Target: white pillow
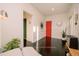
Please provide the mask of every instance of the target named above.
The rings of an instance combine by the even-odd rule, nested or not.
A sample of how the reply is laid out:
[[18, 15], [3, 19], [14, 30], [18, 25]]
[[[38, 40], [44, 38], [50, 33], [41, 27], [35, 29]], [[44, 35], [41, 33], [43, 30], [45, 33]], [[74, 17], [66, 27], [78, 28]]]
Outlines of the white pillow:
[[22, 56], [22, 52], [21, 52], [20, 48], [15, 48], [15, 49], [5, 52], [0, 54], [0, 56]]
[[24, 47], [22, 50], [23, 57], [24, 56], [42, 56], [32, 47]]

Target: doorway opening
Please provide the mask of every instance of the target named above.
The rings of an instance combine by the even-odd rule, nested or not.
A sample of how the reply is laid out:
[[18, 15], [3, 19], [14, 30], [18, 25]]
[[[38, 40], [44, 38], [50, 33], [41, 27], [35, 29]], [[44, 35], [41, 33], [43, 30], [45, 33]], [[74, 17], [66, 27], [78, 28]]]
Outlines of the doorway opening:
[[24, 11], [23, 12], [23, 47], [26, 47], [28, 44], [29, 39], [30, 41], [30, 26], [31, 22], [30, 24], [31, 17], [32, 16], [28, 13]]
[[25, 48], [27, 44], [27, 19], [25, 17], [23, 20], [23, 30], [24, 28], [23, 33], [24, 33], [23, 36], [23, 43], [25, 44], [23, 44]]

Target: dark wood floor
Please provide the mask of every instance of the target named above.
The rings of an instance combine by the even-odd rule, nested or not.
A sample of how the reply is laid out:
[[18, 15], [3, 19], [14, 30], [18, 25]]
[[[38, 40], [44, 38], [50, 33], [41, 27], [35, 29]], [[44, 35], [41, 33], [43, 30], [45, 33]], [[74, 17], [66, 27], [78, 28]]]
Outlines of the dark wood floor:
[[[46, 47], [45, 44], [46, 44], [45, 41], [46, 38], [45, 37], [41, 39], [38, 41], [38, 50], [38, 51], [41, 55], [46, 56], [65, 56], [65, 50], [62, 44], [62, 40], [60, 39], [55, 38], [51, 38], [51, 47]], [[34, 44], [33, 42], [33, 46], [36, 50], [36, 44], [37, 42], [35, 42]]]
[[[36, 49], [37, 45], [36, 47], [37, 42], [32, 43], [28, 41], [27, 42], [27, 46], [35, 47], [33, 48], [39, 53], [44, 56], [66, 56], [66, 53], [69, 53], [69, 49], [66, 47], [65, 49], [63, 41], [61, 39], [55, 38], [51, 38], [51, 47], [48, 46], [48, 47], [45, 46], [46, 42], [45, 39], [46, 41], [46, 37], [43, 38], [38, 41], [38, 50]], [[70, 35], [69, 37], [71, 38]]]

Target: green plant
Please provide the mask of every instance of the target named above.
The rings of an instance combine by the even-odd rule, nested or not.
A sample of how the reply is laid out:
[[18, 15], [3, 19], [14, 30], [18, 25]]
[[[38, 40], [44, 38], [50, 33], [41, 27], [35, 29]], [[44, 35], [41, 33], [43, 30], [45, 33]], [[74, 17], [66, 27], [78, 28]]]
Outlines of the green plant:
[[13, 38], [15, 39], [11, 39], [13, 40], [9, 42], [4, 46], [5, 51], [12, 50], [10, 49], [18, 48], [20, 43], [20, 40], [17, 38]]
[[62, 36], [64, 39], [66, 36], [66, 35], [65, 31], [63, 31]]

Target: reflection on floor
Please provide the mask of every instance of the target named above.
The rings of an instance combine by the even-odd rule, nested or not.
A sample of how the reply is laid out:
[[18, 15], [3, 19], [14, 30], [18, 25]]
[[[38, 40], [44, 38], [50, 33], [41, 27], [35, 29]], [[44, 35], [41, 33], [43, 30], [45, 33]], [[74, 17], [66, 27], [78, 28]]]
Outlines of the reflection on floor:
[[[45, 45], [46, 43], [45, 42], [46, 38], [45, 37], [41, 39], [38, 41], [38, 42], [38, 51], [41, 55], [46, 56], [65, 56], [65, 49], [62, 45], [62, 40], [61, 39], [51, 38], [51, 47], [46, 47]], [[33, 42], [33, 46], [36, 50], [36, 44], [37, 42], [35, 42], [34, 44]]]

